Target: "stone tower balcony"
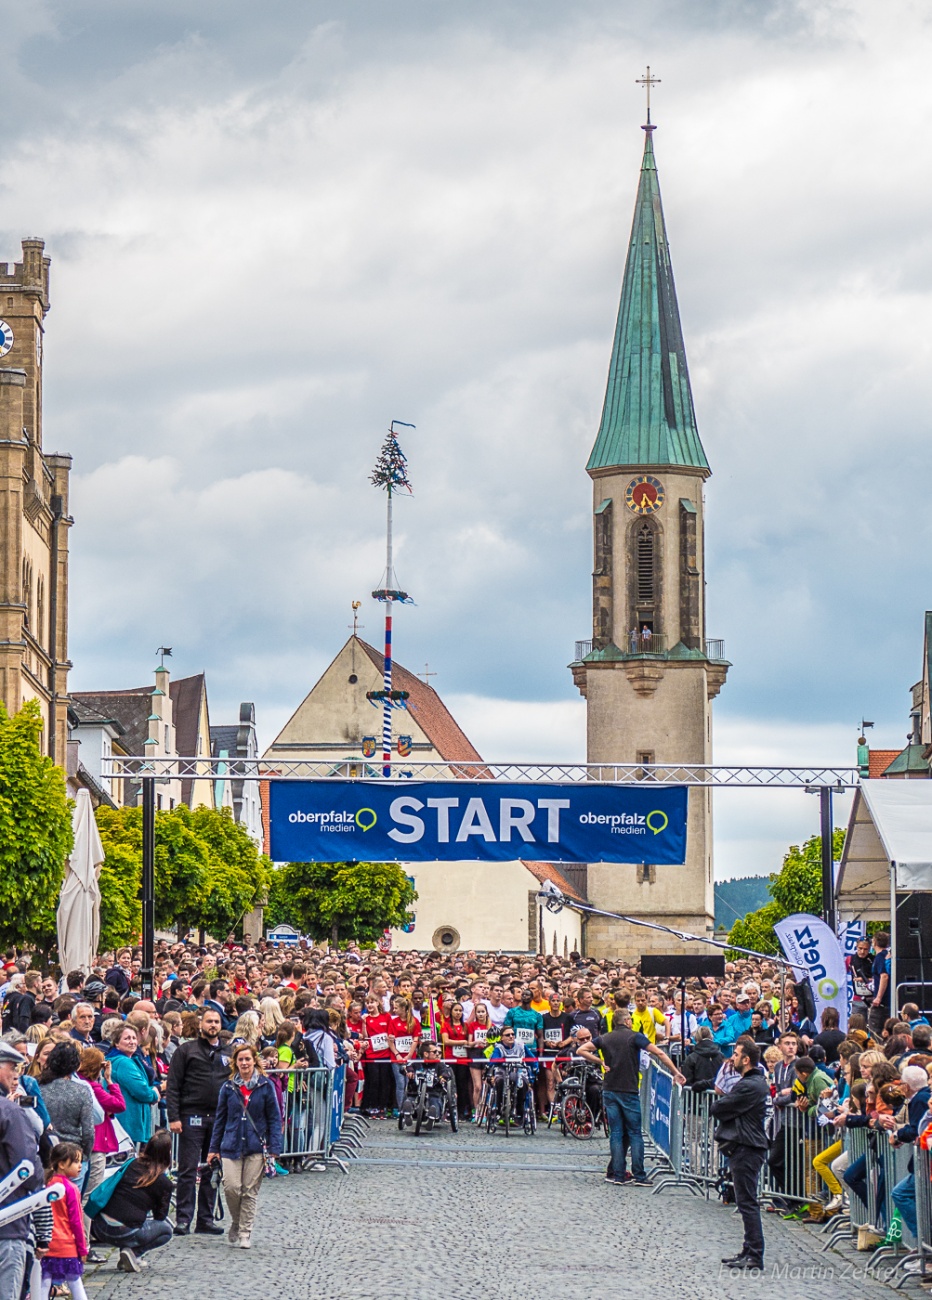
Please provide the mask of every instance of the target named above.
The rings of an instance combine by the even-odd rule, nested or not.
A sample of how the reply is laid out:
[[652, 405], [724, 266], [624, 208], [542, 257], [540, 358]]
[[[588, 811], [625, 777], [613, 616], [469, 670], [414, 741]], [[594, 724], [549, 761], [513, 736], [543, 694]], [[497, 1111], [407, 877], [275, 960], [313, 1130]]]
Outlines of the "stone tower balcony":
[[638, 694], [652, 694], [668, 667], [680, 667], [695, 663], [704, 665], [707, 672], [710, 699], [718, 694], [725, 680], [730, 663], [724, 658], [724, 639], [705, 639], [703, 649], [687, 647], [681, 640], [668, 649], [665, 636], [657, 633], [632, 630], [624, 647], [619, 647], [612, 642], [593, 649], [593, 640], [576, 640], [574, 659], [569, 665], [575, 684], [585, 698], [588, 671], [623, 667]]

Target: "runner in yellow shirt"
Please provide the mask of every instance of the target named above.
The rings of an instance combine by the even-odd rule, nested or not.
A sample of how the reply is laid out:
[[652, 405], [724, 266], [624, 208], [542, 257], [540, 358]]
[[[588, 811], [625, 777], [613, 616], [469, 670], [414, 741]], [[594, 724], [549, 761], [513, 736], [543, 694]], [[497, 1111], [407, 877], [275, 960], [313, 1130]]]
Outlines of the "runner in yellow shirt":
[[[635, 1009], [632, 1014], [631, 1027], [633, 1031], [643, 1033], [652, 1044], [656, 1044], [658, 1026], [662, 1026], [665, 1032], [666, 1026], [666, 1018], [659, 1009], [648, 1005], [648, 995], [646, 989], [638, 988], [635, 993]], [[660, 1038], [666, 1037], [664, 1032]]]

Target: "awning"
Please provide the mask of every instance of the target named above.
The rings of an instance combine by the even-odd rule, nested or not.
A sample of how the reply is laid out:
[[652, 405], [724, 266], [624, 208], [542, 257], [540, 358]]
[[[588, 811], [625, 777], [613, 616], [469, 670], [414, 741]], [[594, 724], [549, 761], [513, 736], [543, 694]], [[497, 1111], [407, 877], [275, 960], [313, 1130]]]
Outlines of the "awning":
[[932, 780], [881, 779], [865, 781], [856, 791], [837, 881], [837, 906], [842, 916], [860, 919], [888, 919], [890, 914], [891, 867], [895, 873], [897, 892], [932, 891]]

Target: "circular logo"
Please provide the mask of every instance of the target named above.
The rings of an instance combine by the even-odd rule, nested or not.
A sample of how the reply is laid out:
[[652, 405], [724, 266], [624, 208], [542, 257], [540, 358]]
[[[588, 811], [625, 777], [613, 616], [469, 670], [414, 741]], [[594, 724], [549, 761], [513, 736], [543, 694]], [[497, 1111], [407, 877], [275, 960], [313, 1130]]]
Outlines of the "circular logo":
[[654, 810], [647, 815], [646, 820], [647, 827], [656, 835], [666, 829], [669, 824], [668, 816], [661, 810]]
[[628, 508], [638, 514], [646, 514], [656, 512], [663, 505], [665, 498], [663, 486], [659, 480], [649, 475], [642, 475], [632, 480], [627, 487], [625, 494], [625, 501]]
[[836, 982], [829, 978], [824, 978], [818, 982], [817, 988], [821, 998], [827, 1001], [832, 1001], [837, 995], [839, 990]]
[[14, 336], [12, 328], [6, 321], [0, 320], [0, 357], [5, 356], [12, 348], [14, 341]]
[[370, 808], [361, 808], [355, 815], [355, 821], [358, 827], [365, 832], [371, 830], [375, 825], [377, 821], [377, 816], [374, 810]]

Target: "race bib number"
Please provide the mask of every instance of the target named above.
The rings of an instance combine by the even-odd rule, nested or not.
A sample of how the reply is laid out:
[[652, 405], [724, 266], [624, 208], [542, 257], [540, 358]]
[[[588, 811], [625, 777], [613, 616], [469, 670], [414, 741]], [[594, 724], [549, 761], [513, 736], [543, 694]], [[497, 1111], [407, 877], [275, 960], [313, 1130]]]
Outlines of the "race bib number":
[[486, 1044], [488, 1031], [487, 1028], [478, 1025], [474, 1029], [473, 1034], [474, 1042], [478, 1045]]
[[518, 1027], [516, 1030], [516, 1041], [525, 1044], [533, 1043], [535, 1040], [535, 1035], [532, 1029], [525, 1027]]
[[563, 1034], [559, 1028], [549, 1028], [544, 1030], [544, 1038], [545, 1042], [555, 1045], [562, 1041]]
[[872, 985], [863, 979], [855, 978], [854, 983], [854, 990], [856, 995], [861, 999], [872, 999], [873, 995], [873, 990]]
[[407, 1035], [405, 1036], [396, 1036], [395, 1041], [395, 1046], [397, 1054], [406, 1054], [410, 1052], [413, 1044], [413, 1036]]
[[452, 1049], [453, 1058], [464, 1058], [467, 1054], [466, 1046], [462, 1044], [453, 1044]]
[[388, 1035], [384, 1033], [373, 1034], [370, 1040], [370, 1046], [373, 1051], [385, 1051], [388, 1047]]
[[436, 1077], [435, 1071], [429, 1070], [424, 1072], [424, 1077], [427, 1087], [430, 1088], [435, 1085]]

